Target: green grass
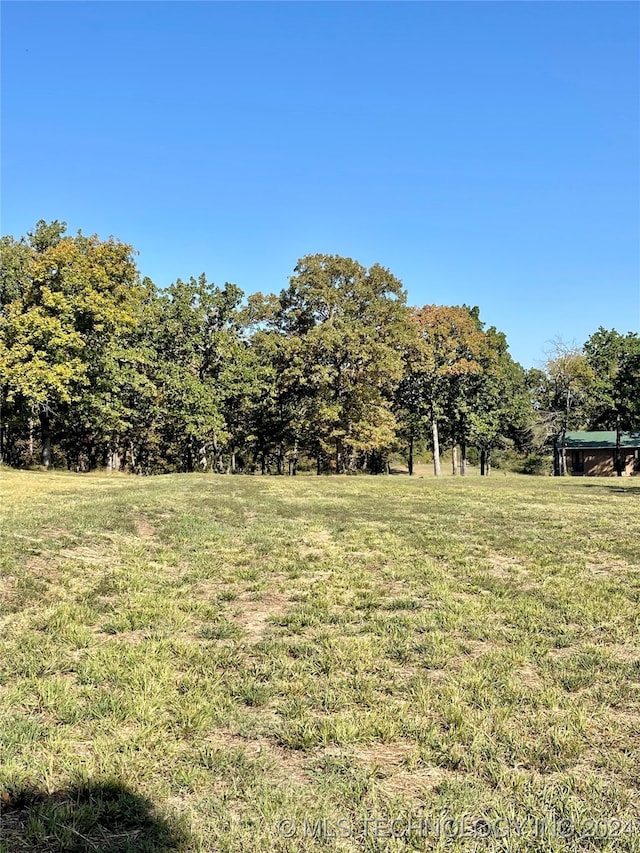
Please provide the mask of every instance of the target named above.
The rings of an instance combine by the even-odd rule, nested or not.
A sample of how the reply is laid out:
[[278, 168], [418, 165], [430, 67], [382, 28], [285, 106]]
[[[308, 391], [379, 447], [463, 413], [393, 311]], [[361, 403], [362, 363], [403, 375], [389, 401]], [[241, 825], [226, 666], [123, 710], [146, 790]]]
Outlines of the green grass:
[[640, 851], [640, 481], [504, 477], [459, 479], [165, 476], [152, 479], [4, 471], [1, 475], [4, 515], [0, 572], [0, 786], [2, 809], [1, 851], [302, 851], [325, 850]]

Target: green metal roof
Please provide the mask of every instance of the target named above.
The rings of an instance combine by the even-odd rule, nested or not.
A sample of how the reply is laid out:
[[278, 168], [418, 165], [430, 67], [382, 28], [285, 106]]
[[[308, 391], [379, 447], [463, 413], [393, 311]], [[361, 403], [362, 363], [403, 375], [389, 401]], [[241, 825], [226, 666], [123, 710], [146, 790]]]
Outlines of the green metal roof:
[[[578, 449], [596, 449], [600, 448], [605, 449], [615, 449], [616, 445], [616, 430], [611, 431], [579, 431], [567, 432], [565, 444], [567, 448]], [[624, 448], [640, 448], [640, 431], [632, 431], [630, 432], [622, 432], [621, 437], [620, 446]]]

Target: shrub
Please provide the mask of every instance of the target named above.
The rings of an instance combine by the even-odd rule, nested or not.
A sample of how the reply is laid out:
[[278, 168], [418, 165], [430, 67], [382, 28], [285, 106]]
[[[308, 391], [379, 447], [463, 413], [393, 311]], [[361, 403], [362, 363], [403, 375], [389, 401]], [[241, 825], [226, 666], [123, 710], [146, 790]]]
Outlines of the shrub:
[[545, 475], [551, 472], [552, 461], [550, 457], [537, 453], [529, 453], [523, 461], [521, 470], [523, 474], [540, 475]]

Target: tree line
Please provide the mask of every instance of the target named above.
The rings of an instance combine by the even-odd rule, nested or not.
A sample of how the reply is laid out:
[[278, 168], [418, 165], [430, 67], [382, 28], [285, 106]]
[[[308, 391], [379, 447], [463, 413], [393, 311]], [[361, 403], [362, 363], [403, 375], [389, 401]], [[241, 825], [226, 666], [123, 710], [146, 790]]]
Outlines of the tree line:
[[573, 427], [636, 429], [640, 420], [640, 338], [600, 328], [580, 349], [557, 343], [543, 370], [526, 370], [511, 358], [505, 335], [481, 321], [477, 306], [409, 306], [401, 281], [378, 263], [368, 269], [353, 259], [319, 254], [302, 257], [281, 293], [244, 295], [233, 283], [218, 288], [203, 275], [160, 289], [138, 272], [133, 247], [117, 240], [66, 234], [66, 223], [40, 221], [25, 237], [1, 239], [0, 388], [0, 453], [3, 463], [15, 466], [38, 464], [84, 471], [101, 468], [147, 474], [176, 471], [257, 472], [295, 475], [302, 466], [321, 472], [386, 472], [392, 455], [404, 455], [411, 474], [416, 456], [429, 450], [437, 475], [443, 450], [450, 454], [454, 473], [466, 473], [470, 450], [488, 475], [494, 449], [507, 447], [533, 460]]

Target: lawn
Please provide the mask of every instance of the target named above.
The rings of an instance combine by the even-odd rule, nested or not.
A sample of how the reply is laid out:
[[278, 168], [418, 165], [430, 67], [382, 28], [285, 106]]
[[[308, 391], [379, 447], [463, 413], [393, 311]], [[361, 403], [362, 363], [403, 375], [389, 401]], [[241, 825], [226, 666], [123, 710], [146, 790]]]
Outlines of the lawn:
[[3, 851], [207, 851], [424, 850], [469, 851], [640, 851], [640, 481], [534, 478], [497, 474], [489, 478], [170, 476], [145, 478], [3, 471], [1, 477], [3, 521], [0, 573], [0, 790]]

